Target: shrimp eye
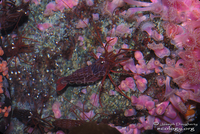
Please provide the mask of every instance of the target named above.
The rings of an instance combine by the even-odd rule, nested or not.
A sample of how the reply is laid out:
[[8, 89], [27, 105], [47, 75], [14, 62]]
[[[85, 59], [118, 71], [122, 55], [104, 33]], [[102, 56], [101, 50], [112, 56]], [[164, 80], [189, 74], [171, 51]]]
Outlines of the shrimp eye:
[[106, 61], [101, 61], [101, 64], [104, 64], [105, 62]]

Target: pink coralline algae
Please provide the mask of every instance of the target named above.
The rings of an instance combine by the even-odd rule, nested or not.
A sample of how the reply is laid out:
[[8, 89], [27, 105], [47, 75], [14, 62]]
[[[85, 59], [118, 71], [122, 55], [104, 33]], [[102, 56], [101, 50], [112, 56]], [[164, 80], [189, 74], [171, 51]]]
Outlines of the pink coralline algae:
[[142, 24], [141, 29], [142, 31], [146, 31], [150, 37], [151, 37], [157, 41], [159, 41], [163, 40], [163, 35], [158, 33], [156, 30], [151, 30], [155, 27], [154, 24], [151, 22], [144, 22], [146, 23]]
[[[172, 102], [172, 104], [170, 104], [170, 101], [165, 101], [160, 103], [156, 100], [154, 100], [150, 97], [145, 95], [142, 95], [138, 97], [138, 98], [134, 96], [131, 96], [131, 99], [132, 105], [136, 106], [137, 111], [138, 110], [142, 110], [147, 109], [150, 115], [145, 118], [144, 116], [143, 116], [139, 118], [140, 123], [138, 123], [136, 128], [141, 129], [143, 128], [145, 130], [154, 128], [153, 127], [153, 124], [155, 128], [158, 127], [154, 124], [160, 125], [158, 124], [167, 123], [172, 123], [176, 124], [177, 123], [182, 124], [183, 122], [183, 121], [178, 114], [177, 111], [178, 110], [182, 111], [184, 108], [182, 106], [181, 101], [176, 102]], [[164, 133], [165, 133], [164, 131], [160, 131], [164, 129], [156, 129], [161, 132]], [[180, 129], [183, 128], [181, 125], [179, 127]], [[178, 106], [180, 109], [177, 108], [177, 103], [178, 105]], [[173, 130], [169, 130], [170, 133]], [[154, 104], [157, 103], [156, 105]], [[159, 126], [160, 127], [163, 125]], [[163, 126], [166, 127], [168, 126]], [[183, 109], [181, 109], [182, 107]]]
[[136, 115], [136, 110], [134, 109], [126, 109], [124, 113], [125, 116], [131, 116]]
[[165, 45], [161, 43], [157, 44], [154, 42], [153, 43], [149, 43], [147, 46], [148, 48], [153, 50], [157, 57], [158, 56], [160, 58], [162, 58], [166, 56], [169, 56], [170, 55], [170, 51], [167, 47], [163, 46]]
[[163, 102], [159, 104], [156, 105], [156, 114], [161, 115], [163, 115], [164, 114], [169, 103], [169, 101], [164, 101], [166, 102]]
[[143, 78], [140, 76], [135, 75], [134, 78], [135, 80], [136, 78], [136, 84], [138, 89], [142, 94], [147, 88], [147, 80], [144, 78]]
[[46, 8], [43, 15], [46, 16], [50, 16], [54, 14], [54, 11], [60, 11], [62, 12], [65, 8], [69, 9], [67, 8], [71, 8], [77, 5], [79, 1], [77, 0], [56, 0], [54, 1], [53, 1], [47, 4], [46, 7]]
[[57, 9], [61, 11], [65, 10], [63, 9], [66, 8], [71, 8], [75, 6], [79, 3], [79, 0], [55, 0], [55, 1], [57, 5]]
[[86, 18], [82, 20], [79, 20], [76, 26], [76, 28], [83, 28], [87, 27], [89, 20], [90, 19]]
[[98, 20], [99, 18], [99, 14], [97, 13], [93, 14], [92, 13], [93, 20]]
[[111, 1], [106, 1], [105, 0], [104, 5], [102, 9], [103, 14], [106, 14], [111, 16], [113, 12], [117, 7], [121, 7], [125, 4], [123, 0], [112, 0], [114, 1], [109, 2]]
[[177, 113], [173, 106], [172, 106], [170, 103], [166, 109], [166, 111], [164, 115], [168, 117], [169, 118], [174, 119], [177, 115]]
[[124, 70], [129, 71], [129, 70], [134, 73], [136, 73], [137, 69], [135, 65], [135, 63], [133, 59], [134, 58], [130, 58], [130, 59], [124, 62], [120, 63], [123, 67]]
[[94, 0], [86, 0], [86, 4], [89, 6], [93, 6], [94, 4]]
[[112, 30], [108, 31], [108, 34], [111, 36], [116, 36], [121, 37], [126, 36], [131, 34], [133, 30], [132, 28], [129, 28], [129, 26], [123, 23], [119, 25], [118, 26], [113, 28]]
[[121, 83], [118, 87], [118, 88], [127, 92], [131, 89], [133, 91], [137, 90], [135, 88], [135, 82], [133, 78], [131, 77], [127, 77], [126, 79], [121, 81]]
[[141, 74], [147, 74], [152, 73], [152, 69], [154, 68], [148, 68], [145, 59], [144, 61], [144, 57], [142, 53], [143, 52], [138, 51], [137, 50], [134, 54], [135, 59], [138, 61], [139, 64], [135, 64], [134, 59], [132, 58], [131, 58], [128, 60], [124, 62], [120, 63], [123, 67], [123, 69], [127, 71], [129, 70], [134, 73]]
[[[173, 78], [173, 81], [179, 85], [181, 87], [185, 89], [186, 88], [191, 88], [196, 86], [198, 86], [194, 89], [197, 90], [196, 88], [200, 86], [200, 69], [198, 61], [199, 61], [198, 54], [197, 56], [195, 55], [196, 53], [188, 50], [184, 51], [183, 50], [179, 52], [179, 56], [183, 59], [181, 59], [177, 61], [175, 66], [167, 66], [164, 68], [164, 72], [169, 75], [169, 76]], [[183, 65], [185, 66], [182, 66]]]
[[60, 108], [61, 104], [60, 103], [56, 101], [56, 103], [55, 101], [53, 105], [52, 106], [52, 110], [54, 114], [55, 119], [56, 118], [60, 118], [61, 117], [61, 113]]
[[185, 114], [187, 111], [187, 109], [185, 105], [181, 99], [181, 98], [173, 94], [174, 95], [171, 95], [169, 99], [172, 104], [175, 108], [176, 109], [183, 114]]
[[88, 112], [84, 112], [80, 113], [80, 116], [82, 120], [88, 120], [93, 119], [91, 118], [95, 116], [93, 115], [95, 115], [93, 110], [92, 110]]
[[[151, 2], [145, 2], [134, 0], [111, 0], [103, 3], [101, 8], [103, 15], [119, 15], [119, 19], [123, 18], [127, 19], [120, 23], [114, 23], [113, 27], [109, 29], [105, 28], [107, 31], [106, 41], [102, 44], [104, 47], [100, 46], [96, 48], [94, 57], [98, 58], [105, 53], [105, 47], [108, 53], [126, 52], [127, 51], [122, 49], [138, 49], [131, 52], [126, 58], [123, 54], [117, 56], [116, 59], [119, 58], [126, 59], [122, 62], [118, 62], [120, 66], [124, 68], [119, 71], [124, 71], [125, 75], [115, 89], [108, 89], [110, 97], [118, 95], [117, 91], [121, 90], [126, 95], [131, 98], [131, 105], [125, 108], [124, 112], [124, 116], [137, 118], [138, 122], [130, 124], [125, 127], [117, 127], [112, 124], [109, 125], [117, 128], [122, 134], [141, 134], [144, 130], [155, 129], [161, 133], [169, 133], [173, 131], [182, 132], [183, 128], [183, 125], [170, 125], [171, 130], [166, 128], [170, 126], [161, 124], [183, 124], [189, 121], [186, 115], [190, 103], [200, 103], [200, 18], [200, 2], [197, 0], [151, 0]], [[79, 3], [77, 0], [57, 0], [54, 2], [50, 2], [46, 7], [44, 14], [46, 16], [53, 15], [54, 12], [59, 10], [62, 12], [66, 8], [71, 8]], [[99, 21], [102, 17], [100, 13], [92, 13], [92, 18], [88, 17], [76, 21], [76, 29], [81, 30], [87, 27], [91, 20], [95, 22]], [[135, 31], [139, 31], [143, 35], [148, 35], [148, 40], [143, 42], [132, 41], [132, 35]], [[99, 107], [99, 96], [93, 92], [89, 99], [92, 106], [96, 108]], [[80, 113], [80, 117], [84, 120], [90, 120], [94, 115], [94, 110]], [[60, 104], [57, 103], [51, 107], [57, 119], [61, 116], [59, 109]], [[87, 35], [81, 35], [78, 39], [79, 47], [84, 46], [84, 40]], [[90, 8], [95, 5], [93, 0], [86, 0], [86, 5]], [[76, 106], [83, 108], [83, 103], [78, 101]], [[45, 30], [44, 26], [37, 25], [40, 30]], [[86, 89], [81, 90], [82, 94], [87, 94]], [[130, 21], [130, 22], [134, 20], [134, 26], [128, 22], [126, 20]], [[92, 65], [92, 61], [87, 61], [87, 65]], [[128, 40], [123, 42], [123, 45], [119, 43], [124, 40]], [[151, 80], [149, 77], [152, 75]], [[129, 6], [123, 6], [127, 4]], [[139, 48], [145, 48], [142, 50]], [[157, 18], [161, 20], [160, 22]]]
[[51, 23], [40, 23], [42, 24], [38, 24], [37, 27], [40, 31], [44, 31], [53, 26]]
[[54, 1], [49, 3], [46, 5], [46, 8], [43, 14], [45, 16], [50, 16], [54, 14], [54, 11], [57, 11], [56, 7], [56, 3]]
[[164, 22], [163, 25], [164, 29], [165, 27], [167, 37], [173, 39], [174, 39], [174, 37], [182, 33], [184, 30], [182, 26], [169, 22]]
[[155, 60], [154, 58], [151, 58], [149, 62], [147, 64], [147, 68], [149, 71], [149, 73], [152, 73], [154, 70], [155, 72], [156, 73], [162, 72], [162, 69], [164, 65], [159, 62], [159, 60]]
[[185, 0], [187, 1], [177, 0], [172, 1], [168, 0], [151, 0], [152, 2], [153, 3], [146, 2], [142, 2], [134, 0], [123, 0], [128, 4], [137, 6], [139, 7], [129, 8], [127, 12], [127, 16], [133, 16], [136, 12], [143, 11], [148, 11], [161, 15], [161, 17], [163, 20], [180, 23], [181, 22], [188, 20], [196, 20], [199, 18], [200, 12], [198, 8], [199, 4], [199, 2], [194, 0], [195, 1]]
[[90, 97], [90, 103], [94, 106], [98, 107], [99, 105], [99, 98], [97, 94], [95, 93], [93, 93]]

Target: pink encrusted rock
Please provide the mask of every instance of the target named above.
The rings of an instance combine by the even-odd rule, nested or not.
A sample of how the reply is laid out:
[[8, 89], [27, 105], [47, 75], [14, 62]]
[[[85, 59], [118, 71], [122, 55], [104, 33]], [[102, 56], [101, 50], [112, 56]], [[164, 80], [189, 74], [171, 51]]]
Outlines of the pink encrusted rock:
[[196, 93], [191, 91], [187, 91], [189, 92], [189, 99], [194, 101], [200, 103], [200, 90], [196, 91]]
[[[169, 124], [173, 124], [175, 125], [170, 127], [174, 127], [180, 131], [178, 131], [179, 133], [183, 131], [183, 125], [181, 124], [184, 124], [182, 119], [179, 114], [173, 119], [166, 117], [168, 116], [163, 116], [163, 120], [166, 120], [164, 121], [171, 123]], [[165, 127], [169, 127], [169, 125], [165, 126], [167, 125], [164, 125]]]
[[61, 12], [65, 9], [63, 8], [68, 8], [66, 9], [71, 8], [75, 6], [79, 3], [79, 0], [55, 0], [56, 4], [57, 11], [58, 10], [60, 10]]
[[95, 93], [93, 93], [90, 97], [90, 102], [93, 106], [98, 107], [99, 105], [99, 99], [97, 94]]
[[83, 45], [84, 37], [83, 36], [79, 36], [78, 39], [79, 42], [80, 40], [79, 46], [83, 46], [84, 44]]
[[126, 84], [128, 87], [129, 88], [133, 91], [137, 90], [136, 89], [135, 86], [135, 82], [133, 78], [131, 77], [127, 77], [125, 80]]
[[185, 105], [181, 99], [181, 98], [174, 94], [173, 94], [169, 97], [169, 101], [171, 102], [175, 109], [176, 109], [183, 114], [185, 114], [187, 111], [187, 109]]
[[145, 104], [146, 109], [148, 110], [152, 110], [155, 106], [155, 102], [153, 101], [147, 101]]
[[56, 6], [56, 5], [55, 1], [51, 2], [46, 5], [46, 8], [43, 14], [45, 16], [50, 16], [54, 14], [54, 11], [57, 11]]
[[76, 25], [76, 28], [80, 29], [78, 28], [83, 28], [87, 27], [88, 23], [89, 23], [89, 19], [87, 18], [82, 19], [84, 20], [80, 19]]
[[186, 32], [185, 34], [177, 35], [174, 39], [175, 43], [177, 47], [181, 48], [185, 47], [183, 48], [194, 49], [195, 48], [197, 44], [196, 43], [196, 39], [194, 34], [193, 36], [193, 33]]
[[61, 104], [60, 103], [56, 101], [56, 103], [55, 101], [53, 105], [52, 106], [52, 110], [54, 114], [55, 119], [56, 118], [60, 118], [61, 117], [61, 113], [60, 108]]
[[144, 57], [141, 51], [135, 51], [134, 55], [135, 59], [139, 61], [144, 60]]
[[187, 102], [189, 100], [190, 96], [190, 95], [189, 91], [182, 89], [178, 89], [180, 90], [177, 90], [175, 94], [179, 96], [184, 102]]
[[140, 130], [137, 128], [136, 127], [133, 131], [133, 134], [141, 134], [141, 130]]
[[[180, 87], [184, 89], [189, 90], [191, 89], [194, 90], [195, 93], [199, 92], [200, 87], [200, 83], [196, 84], [190, 84], [192, 83], [188, 80], [184, 81], [186, 82], [181, 83]], [[200, 72], [195, 73], [197, 74]]]
[[[140, 110], [145, 109], [145, 105], [147, 101], [151, 101], [153, 99], [149, 96], [145, 95], [142, 95], [138, 97], [136, 104], [136, 109]], [[131, 98], [132, 103], [133, 101], [131, 96]]]
[[131, 102], [132, 104], [136, 104], [138, 102], [138, 98], [135, 96], [131, 96]]
[[158, 87], [159, 86], [163, 86], [165, 83], [165, 77], [162, 75], [160, 75], [156, 77]]
[[[166, 61], [166, 65], [170, 67], [174, 67], [176, 62], [175, 59], [170, 59], [168, 56], [165, 61]], [[178, 60], [179, 62], [184, 60], [181, 59]], [[177, 65], [176, 66], [177, 68]]]
[[[133, 16], [136, 12], [143, 11], [149, 11], [153, 12], [157, 14], [161, 13], [163, 9], [163, 6], [159, 3], [154, 3], [156, 4], [152, 3], [142, 2], [145, 3], [144, 5], [148, 7], [140, 8], [141, 7], [137, 8], [130, 8], [128, 9], [126, 15], [128, 16], [126, 17], [130, 17]], [[130, 3], [130, 0], [126, 0], [124, 1]], [[138, 6], [139, 1], [134, 1], [132, 2], [137, 2], [137, 4]], [[132, 4], [135, 5], [136, 3]], [[140, 5], [139, 3], [140, 6], [143, 5], [143, 4]], [[148, 5], [150, 6], [147, 6]]]
[[[135, 129], [130, 128], [128, 125], [128, 127], [124, 127], [118, 126], [119, 127], [112, 126], [114, 127], [122, 134], [133, 134], [134, 130]], [[134, 134], [136, 134], [135, 132]], [[137, 134], [139, 134], [138, 132]]]
[[163, 102], [159, 104], [156, 105], [156, 113], [159, 115], [163, 115], [164, 114], [167, 107], [169, 103], [169, 101], [164, 101], [166, 102]]
[[93, 64], [92, 63], [91, 61], [87, 61], [87, 64], [88, 66]]
[[84, 106], [83, 104], [79, 99], [76, 104], [76, 106], [80, 107], [82, 110]]
[[175, 89], [172, 89], [170, 86], [170, 79], [171, 79], [168, 75], [165, 82], [166, 87], [164, 97], [168, 98], [169, 97], [173, 94], [175, 93]]
[[146, 120], [144, 124], [144, 129], [147, 130], [152, 130], [153, 128], [155, 117], [155, 116], [148, 115], [146, 118]]
[[131, 5], [141, 6], [146, 7], [153, 5], [151, 4], [153, 3], [148, 2], [144, 2], [133, 0], [125, 0], [123, 1]]
[[165, 73], [169, 76], [173, 78], [173, 81], [179, 85], [180, 85], [181, 89], [182, 88], [180, 84], [185, 84], [182, 82], [186, 81], [185, 70], [183, 67], [164, 67], [163, 72], [164, 70], [164, 74]]
[[148, 63], [147, 62], [146, 68], [148, 69], [147, 74], [150, 73], [151, 73], [155, 70], [156, 73], [162, 72], [161, 66], [156, 64], [154, 64], [158, 61], [153, 58], [152, 57]]
[[87, 92], [87, 89], [83, 89], [80, 91], [84, 94], [88, 93]]
[[125, 4], [123, 0], [114, 0], [112, 1], [105, 1], [102, 9], [102, 13], [108, 15], [112, 16], [110, 15], [112, 15], [114, 10], [118, 7], [121, 7]]
[[116, 91], [110, 90], [109, 93], [109, 95], [113, 96], [116, 95]]
[[104, 53], [105, 51], [105, 49], [101, 47], [97, 47], [97, 50], [95, 50], [99, 53]]
[[121, 24], [116, 27], [115, 34], [116, 36], [123, 37], [125, 35], [131, 34], [132, 30], [132, 29], [129, 28], [129, 26], [122, 23], [123, 24]]
[[146, 67], [146, 65], [142, 65], [136, 64], [137, 74], [145, 74], [149, 73], [149, 72]]
[[129, 47], [129, 45], [127, 44], [123, 44], [121, 48], [124, 49], [128, 49]]
[[136, 110], [132, 108], [133, 109], [126, 109], [124, 113], [124, 117], [125, 115], [126, 117], [136, 115]]
[[137, 51], [134, 53], [135, 58], [138, 62], [140, 64], [136, 64], [137, 74], [145, 74], [150, 72], [147, 70], [147, 66], [142, 53], [143, 52]]
[[149, 42], [147, 45], [148, 48], [153, 50], [157, 57], [158, 56], [160, 58], [164, 58], [165, 56], [169, 56], [170, 54], [170, 50], [167, 48], [161, 43], [157, 44], [154, 42], [150, 44]]
[[174, 39], [174, 37], [180, 34], [185, 30], [182, 29], [184, 28], [179, 25], [174, 24], [174, 23], [169, 22], [165, 22], [164, 21], [163, 26], [166, 31], [166, 34], [169, 38]]
[[92, 16], [93, 20], [99, 20], [99, 14], [97, 13], [93, 13]]
[[84, 112], [80, 113], [80, 116], [82, 120], [89, 120], [93, 118], [95, 114], [94, 115], [94, 110], [90, 110], [89, 112]]
[[150, 22], [147, 22], [143, 23], [141, 27], [141, 31], [143, 31], [147, 32], [150, 37], [152, 34], [152, 28], [156, 27], [155, 26], [154, 23]]
[[37, 25], [37, 27], [40, 31], [44, 31], [49, 28], [53, 26], [51, 23], [41, 23]]
[[141, 30], [144, 31], [146, 31], [149, 35], [149, 36], [153, 38], [154, 40], [159, 41], [163, 40], [163, 36], [161, 34], [157, 34], [159, 33], [155, 30], [151, 30], [155, 27], [154, 24], [151, 22], [147, 22], [143, 23], [143, 25], [141, 26]]
[[142, 16], [134, 16], [134, 18], [135, 18], [137, 22], [136, 27], [138, 27], [141, 23], [147, 21], [145, 20], [149, 19], [149, 16], [148, 15], [144, 15]]
[[91, 6], [95, 5], [94, 4], [94, 0], [86, 0], [86, 5]]
[[148, 111], [150, 115], [155, 116], [156, 116], [156, 108], [154, 108]]
[[123, 66], [123, 68], [124, 70], [129, 71], [129, 70], [134, 73], [138, 72], [137, 71], [137, 69], [134, 62], [133, 58], [130, 58], [130, 59], [124, 62], [119, 63]]
[[147, 88], [147, 80], [146, 79], [141, 77], [142, 76], [136, 75], [134, 77], [136, 80], [136, 84], [138, 89], [142, 94]]
[[137, 127], [138, 129], [142, 129], [144, 126], [145, 125], [141, 123], [137, 123]]
[[140, 123], [144, 123], [145, 121], [145, 116], [143, 116], [139, 117], [139, 119]]
[[[63, 12], [63, 11], [65, 8], [65, 3], [61, 0], [55, 0], [56, 4], [56, 10], [61, 11], [59, 12]], [[69, 8], [68, 6], [67, 8]], [[67, 6], [67, 5], [66, 4], [66, 6]]]
[[158, 41], [162, 41], [164, 37], [162, 36], [164, 35], [160, 34], [155, 30], [153, 30], [152, 33], [151, 37], [155, 40]]
[[177, 112], [171, 104], [169, 104], [168, 107], [167, 106], [165, 113], [163, 114], [169, 118], [173, 119], [177, 116]]
[[36, 6], [40, 5], [41, 0], [31, 0], [32, 3], [35, 3]]
[[131, 89], [126, 85], [126, 81], [124, 80], [123, 79], [118, 87], [119, 89], [124, 91], [127, 92]]

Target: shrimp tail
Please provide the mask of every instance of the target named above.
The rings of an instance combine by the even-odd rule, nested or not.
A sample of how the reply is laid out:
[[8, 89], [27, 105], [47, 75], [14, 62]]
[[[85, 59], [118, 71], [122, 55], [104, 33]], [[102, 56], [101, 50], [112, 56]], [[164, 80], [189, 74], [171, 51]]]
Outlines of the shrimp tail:
[[62, 77], [58, 79], [56, 83], [57, 87], [56, 85], [56, 90], [59, 91], [63, 90], [67, 85], [68, 84], [65, 80], [66, 77]]

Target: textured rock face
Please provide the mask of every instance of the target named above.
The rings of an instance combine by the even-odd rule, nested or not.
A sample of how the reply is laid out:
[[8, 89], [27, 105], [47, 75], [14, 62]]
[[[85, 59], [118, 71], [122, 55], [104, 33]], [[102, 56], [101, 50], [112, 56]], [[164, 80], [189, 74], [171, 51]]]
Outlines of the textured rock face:
[[8, 82], [8, 69], [6, 60], [5, 55], [1, 47], [2, 46], [1, 37], [0, 40], [0, 133], [4, 133], [6, 131], [10, 124], [11, 112], [11, 99], [10, 90]]

